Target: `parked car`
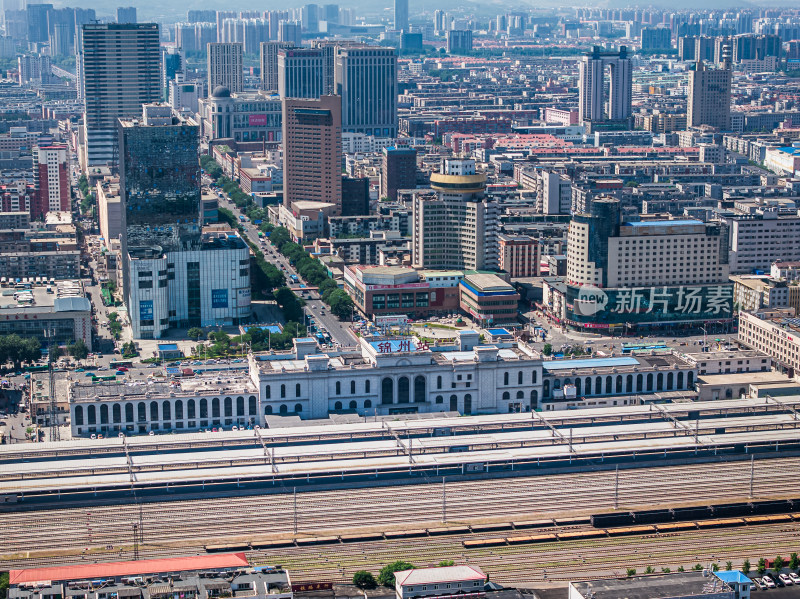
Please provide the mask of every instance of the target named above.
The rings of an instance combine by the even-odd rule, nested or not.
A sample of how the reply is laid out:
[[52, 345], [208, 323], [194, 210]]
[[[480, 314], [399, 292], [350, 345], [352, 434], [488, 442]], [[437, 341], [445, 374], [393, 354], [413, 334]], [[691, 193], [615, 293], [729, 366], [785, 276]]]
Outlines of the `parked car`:
[[768, 588], [776, 588], [776, 585], [777, 586], [775, 582], [772, 578], [768, 576], [764, 576], [761, 580], [764, 585]]
[[766, 586], [760, 578], [752, 578], [751, 580], [754, 587], [755, 587], [761, 590], [766, 590], [767, 588]]
[[778, 577], [780, 581], [782, 581], [785, 585], [790, 586], [794, 584], [793, 580], [791, 578], [788, 574], [784, 573], [780, 573]]
[[797, 574], [793, 572], [791, 572], [788, 574], [792, 581], [795, 585], [800, 585], [800, 575]]

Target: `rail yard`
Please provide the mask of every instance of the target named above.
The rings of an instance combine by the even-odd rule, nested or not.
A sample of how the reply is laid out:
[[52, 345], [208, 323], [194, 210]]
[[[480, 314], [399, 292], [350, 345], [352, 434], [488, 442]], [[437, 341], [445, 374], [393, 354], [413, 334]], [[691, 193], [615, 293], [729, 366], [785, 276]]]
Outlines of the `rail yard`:
[[6, 499], [0, 509], [16, 509], [79, 500], [140, 500], [185, 493], [240, 494], [281, 491], [285, 486], [310, 488], [334, 485], [366, 486], [414, 481], [426, 483], [446, 477], [536, 475], [560, 469], [599, 469], [678, 461], [708, 461], [789, 455], [800, 451], [798, 411], [800, 397], [777, 399], [768, 398], [611, 408], [544, 414], [539, 413], [422, 420], [366, 422], [361, 424], [290, 429], [261, 429], [223, 433], [101, 439], [41, 444], [36, 450], [23, 446], [0, 447], [0, 494]]
[[[101, 439], [0, 447], [0, 534], [5, 539], [0, 564], [11, 567], [121, 559], [232, 550], [247, 550], [254, 561], [281, 563], [308, 578], [335, 571], [342, 581], [359, 568], [379, 566], [393, 554], [424, 564], [447, 558], [475, 563], [517, 582], [523, 569], [533, 581], [567, 578], [579, 572], [607, 572], [618, 567], [687, 567], [716, 557], [730, 559], [789, 548], [800, 533], [800, 479], [775, 473], [796, 471], [800, 463], [799, 397], [632, 406], [564, 412], [415, 420], [202, 434]], [[789, 499], [778, 507], [722, 519], [712, 511], [682, 512], [696, 516], [680, 522], [614, 522], [592, 526], [591, 515], [750, 502], [754, 504]]]

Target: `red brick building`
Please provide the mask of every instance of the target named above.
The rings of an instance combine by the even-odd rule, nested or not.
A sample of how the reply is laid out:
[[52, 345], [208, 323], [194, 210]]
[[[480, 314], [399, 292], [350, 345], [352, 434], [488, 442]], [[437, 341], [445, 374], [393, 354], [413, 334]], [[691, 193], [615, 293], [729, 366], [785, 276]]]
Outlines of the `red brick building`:
[[70, 211], [71, 207], [70, 200], [71, 192], [68, 168], [68, 151], [66, 145], [39, 146], [35, 153], [35, 168], [37, 193], [31, 209], [31, 219], [42, 219], [47, 212], [56, 211]]

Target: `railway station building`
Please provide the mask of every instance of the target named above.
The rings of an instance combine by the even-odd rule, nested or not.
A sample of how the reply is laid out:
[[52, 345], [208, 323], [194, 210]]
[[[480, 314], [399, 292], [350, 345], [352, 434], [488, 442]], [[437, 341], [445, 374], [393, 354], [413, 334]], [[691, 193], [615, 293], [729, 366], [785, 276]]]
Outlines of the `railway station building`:
[[95, 434], [145, 434], [151, 432], [182, 432], [215, 427], [252, 426], [261, 422], [257, 387], [248, 376], [224, 373], [214, 375], [169, 382], [157, 382], [144, 385], [128, 385], [117, 383], [76, 383], [68, 387], [71, 430], [73, 438]]
[[547, 361], [543, 362], [543, 387], [541, 407], [545, 411], [550, 410], [632, 405], [644, 402], [660, 402], [696, 398], [697, 366], [673, 353], [653, 353], [645, 355], [639, 354], [627, 356]]
[[337, 355], [320, 353], [314, 340], [296, 340], [293, 356], [262, 355], [250, 357], [251, 375], [259, 388], [263, 416], [297, 414], [303, 419], [327, 418], [330, 413], [349, 411], [363, 416], [455, 411], [465, 414], [488, 414], [530, 411], [538, 405], [542, 392], [542, 362], [538, 353], [524, 344], [511, 342], [482, 345], [477, 331], [461, 331], [456, 346], [430, 346], [414, 338], [388, 339], [380, 337], [362, 338], [357, 352]]

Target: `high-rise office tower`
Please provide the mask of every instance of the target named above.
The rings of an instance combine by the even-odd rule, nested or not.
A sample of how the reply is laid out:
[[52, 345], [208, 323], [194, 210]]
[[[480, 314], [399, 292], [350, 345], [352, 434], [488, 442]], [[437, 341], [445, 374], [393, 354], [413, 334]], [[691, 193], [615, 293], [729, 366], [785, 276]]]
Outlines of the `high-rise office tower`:
[[431, 187], [435, 192], [415, 192], [413, 200], [412, 237], [412, 262], [415, 267], [437, 269], [466, 269], [473, 270], [496, 269], [498, 261], [498, 219], [500, 210], [497, 202], [485, 196], [486, 174], [476, 173], [474, 160], [446, 158], [442, 160], [440, 172], [431, 174]]
[[723, 51], [725, 58], [720, 69], [708, 69], [703, 61], [697, 61], [694, 70], [689, 72], [689, 95], [687, 103], [687, 126], [692, 127], [706, 125], [727, 131], [730, 127], [730, 114], [732, 73], [730, 67], [729, 55], [726, 47]]
[[35, 201], [31, 208], [31, 219], [43, 219], [48, 212], [55, 211], [71, 211], [70, 203], [71, 191], [68, 164], [68, 149], [66, 145], [48, 145], [34, 148], [34, 160], [37, 192]]
[[392, 201], [397, 201], [397, 190], [402, 189], [416, 189], [416, 174], [417, 168], [416, 163], [417, 151], [411, 148], [384, 147], [382, 151], [381, 186], [380, 197], [385, 197]]
[[394, 29], [397, 31], [407, 31], [408, 27], [409, 15], [408, 0], [394, 0]]
[[[579, 73], [579, 120], [584, 121], [601, 121], [607, 119], [618, 121], [627, 119], [631, 116], [632, 86], [632, 65], [625, 46], [621, 46], [619, 52], [601, 52], [600, 47], [595, 46], [592, 51], [582, 57]], [[610, 79], [608, 105], [608, 113], [604, 109], [605, 102], [604, 91], [604, 77], [606, 68], [610, 68]]]
[[243, 45], [239, 43], [208, 43], [207, 48], [208, 96], [218, 87], [225, 87], [232, 93], [242, 92], [244, 88], [243, 61]]
[[363, 42], [351, 40], [340, 40], [318, 39], [310, 41], [312, 48], [322, 51], [323, 55], [323, 91], [321, 95], [333, 95], [336, 93], [335, 79], [335, 67], [337, 48], [344, 47], [367, 47]]
[[49, 24], [53, 10], [53, 4], [30, 4], [26, 7], [28, 31], [27, 38], [28, 42], [34, 43], [41, 42], [47, 42], [49, 38]]
[[117, 7], [117, 23], [137, 23], [137, 10], [135, 6], [131, 6], [127, 7]]
[[294, 47], [288, 42], [269, 41], [260, 43], [260, 50], [261, 90], [278, 92], [279, 88], [278, 54], [279, 50]]
[[292, 46], [299, 47], [302, 45], [302, 32], [300, 23], [296, 21], [292, 21], [280, 20], [278, 27], [278, 40], [284, 42], [290, 43]]
[[168, 93], [170, 82], [175, 80], [178, 73], [183, 73], [183, 59], [180, 48], [170, 46], [162, 49], [162, 65], [161, 69], [162, 83], [162, 88], [166, 97]]
[[382, 137], [397, 137], [397, 50], [393, 48], [383, 48], [364, 46], [336, 48], [335, 76], [336, 91], [342, 98], [342, 131], [363, 133]]
[[283, 99], [282, 129], [283, 152], [284, 205], [290, 208], [293, 202], [306, 200], [330, 203], [336, 206], [334, 215], [341, 215], [342, 187], [341, 164], [342, 147], [341, 136], [341, 98], [337, 96], [323, 96], [318, 99]]
[[81, 94], [85, 100], [83, 166], [114, 164], [118, 161], [117, 120], [122, 117], [131, 117], [140, 113], [142, 104], [158, 101], [161, 96], [159, 60], [159, 29], [157, 24], [84, 24], [81, 31], [80, 82]]
[[323, 50], [318, 49], [285, 48], [278, 51], [278, 92], [282, 98], [307, 98], [311, 99], [318, 98], [325, 93], [326, 64]]
[[165, 330], [171, 327], [204, 326], [235, 324], [249, 315], [250, 296], [249, 249], [239, 237], [229, 231], [216, 233], [201, 231], [200, 201], [201, 185], [198, 159], [199, 127], [194, 121], [180, 117], [165, 104], [151, 104], [143, 106], [141, 118], [120, 120], [120, 190], [123, 206], [123, 288], [134, 338], [160, 338]]

